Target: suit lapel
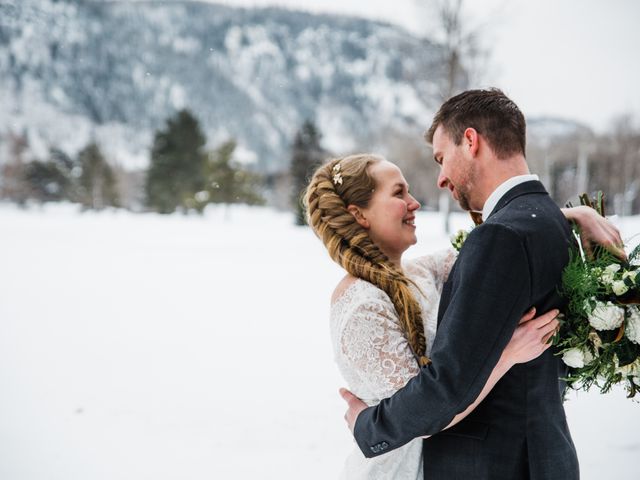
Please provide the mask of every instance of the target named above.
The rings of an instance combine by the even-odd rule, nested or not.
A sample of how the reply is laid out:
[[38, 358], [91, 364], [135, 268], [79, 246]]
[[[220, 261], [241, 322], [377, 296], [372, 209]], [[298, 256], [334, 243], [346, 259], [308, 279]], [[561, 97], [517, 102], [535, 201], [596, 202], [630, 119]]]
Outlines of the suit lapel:
[[439, 328], [439, 326], [444, 314], [450, 302], [453, 288], [453, 280], [456, 273], [456, 268], [458, 264], [458, 259], [453, 265], [447, 280], [443, 286], [438, 309], [437, 320], [437, 324]]

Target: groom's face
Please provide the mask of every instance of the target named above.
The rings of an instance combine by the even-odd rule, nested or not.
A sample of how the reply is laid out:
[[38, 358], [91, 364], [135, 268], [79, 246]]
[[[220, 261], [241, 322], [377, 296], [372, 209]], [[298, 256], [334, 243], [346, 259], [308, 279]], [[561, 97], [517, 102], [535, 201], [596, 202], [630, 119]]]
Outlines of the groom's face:
[[445, 129], [440, 124], [434, 133], [433, 140], [433, 146], [434, 158], [440, 167], [440, 171], [437, 182], [439, 188], [446, 188], [450, 190], [452, 196], [460, 205], [463, 210], [471, 210], [471, 189], [474, 179], [473, 165], [468, 155], [463, 142], [457, 146]]

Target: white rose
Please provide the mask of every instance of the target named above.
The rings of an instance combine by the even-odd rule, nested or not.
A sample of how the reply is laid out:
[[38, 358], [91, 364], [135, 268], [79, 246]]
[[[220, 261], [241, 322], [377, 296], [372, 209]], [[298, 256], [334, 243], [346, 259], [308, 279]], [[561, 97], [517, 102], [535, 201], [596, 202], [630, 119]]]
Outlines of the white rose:
[[608, 275], [604, 274], [600, 277], [600, 281], [602, 285], [607, 286], [611, 286], [614, 280], [613, 277]]
[[585, 363], [584, 353], [582, 349], [576, 348], [572, 348], [564, 352], [562, 359], [567, 366], [574, 368], [580, 368], [584, 367]]
[[638, 271], [636, 270], [634, 271], [625, 271], [622, 276], [623, 281], [624, 280], [628, 278], [635, 284], [636, 284], [636, 280], [638, 273]]
[[621, 265], [617, 264], [611, 264], [606, 267], [600, 277], [601, 282], [605, 285], [611, 285], [614, 281], [615, 273], [619, 271]]
[[589, 316], [589, 324], [597, 330], [612, 330], [620, 327], [624, 319], [624, 309], [621, 308], [614, 305], [610, 302], [603, 303], [601, 302], [597, 302], [595, 307]]
[[630, 265], [636, 266], [640, 266], [640, 256], [636, 256], [633, 260], [630, 261]]
[[604, 274], [614, 275], [615, 273], [619, 271], [621, 267], [620, 266], [619, 264], [611, 264], [604, 269]]
[[629, 288], [622, 279], [618, 281], [614, 281], [612, 284], [612, 289], [615, 294], [619, 296], [623, 295], [625, 293], [629, 290]]
[[640, 344], [640, 310], [636, 307], [631, 307], [629, 317], [626, 325], [625, 334], [630, 341], [637, 344]]

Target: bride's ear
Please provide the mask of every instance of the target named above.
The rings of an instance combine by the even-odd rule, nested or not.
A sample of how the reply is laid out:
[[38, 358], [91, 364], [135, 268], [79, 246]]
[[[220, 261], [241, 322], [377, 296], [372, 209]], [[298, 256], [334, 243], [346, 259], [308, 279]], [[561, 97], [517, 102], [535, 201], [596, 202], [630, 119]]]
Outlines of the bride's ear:
[[357, 223], [364, 228], [368, 229], [370, 225], [360, 208], [354, 205], [348, 205], [347, 209], [354, 217]]

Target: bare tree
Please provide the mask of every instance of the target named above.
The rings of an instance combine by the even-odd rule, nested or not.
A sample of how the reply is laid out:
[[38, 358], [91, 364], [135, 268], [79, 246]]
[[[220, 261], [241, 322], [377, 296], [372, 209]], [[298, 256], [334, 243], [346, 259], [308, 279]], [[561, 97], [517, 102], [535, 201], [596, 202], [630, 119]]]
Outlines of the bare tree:
[[26, 133], [19, 134], [9, 131], [7, 136], [8, 146], [8, 157], [6, 163], [0, 165], [0, 198], [7, 199], [23, 206], [28, 197], [28, 188], [23, 179], [24, 175], [26, 161], [26, 157], [29, 153], [29, 141]]
[[[419, 10], [427, 25], [431, 25], [430, 31], [425, 32], [425, 36], [435, 39], [440, 45], [441, 56], [439, 64], [443, 70], [441, 77], [443, 81], [441, 92], [442, 102], [461, 91], [465, 90], [478, 83], [483, 73], [489, 54], [489, 50], [483, 43], [482, 38], [483, 24], [472, 25], [465, 16], [465, 0], [415, 0], [416, 6]], [[450, 233], [450, 222], [451, 198], [448, 192], [441, 192], [439, 204], [444, 214], [444, 225], [446, 232]]]
[[615, 173], [612, 178], [610, 187], [613, 191], [609, 194], [614, 196], [614, 207], [617, 213], [624, 216], [635, 213], [640, 195], [640, 129], [632, 115], [620, 115], [613, 121], [610, 135], [606, 142], [610, 149], [610, 167]]

